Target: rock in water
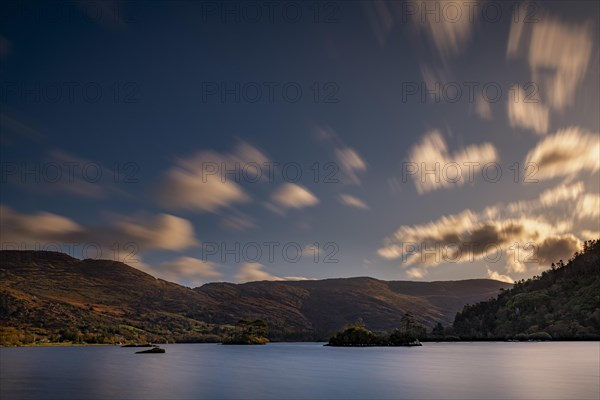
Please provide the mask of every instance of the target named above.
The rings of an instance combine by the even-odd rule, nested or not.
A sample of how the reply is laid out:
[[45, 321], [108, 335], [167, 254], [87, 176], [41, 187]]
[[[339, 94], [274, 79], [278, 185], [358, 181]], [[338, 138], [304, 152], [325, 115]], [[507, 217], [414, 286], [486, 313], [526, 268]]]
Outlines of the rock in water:
[[163, 349], [159, 347], [154, 347], [154, 348], [147, 350], [139, 351], [134, 354], [156, 354], [163, 353], [167, 352]]

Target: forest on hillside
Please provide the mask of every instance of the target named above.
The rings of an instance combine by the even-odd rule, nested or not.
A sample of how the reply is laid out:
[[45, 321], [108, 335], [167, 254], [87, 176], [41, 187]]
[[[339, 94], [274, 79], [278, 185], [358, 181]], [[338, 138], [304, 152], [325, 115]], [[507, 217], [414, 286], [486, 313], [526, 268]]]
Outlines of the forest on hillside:
[[516, 282], [512, 289], [501, 291], [497, 298], [464, 307], [462, 312], [457, 313], [453, 325], [447, 332], [463, 339], [487, 340], [494, 339], [518, 339], [596, 340], [600, 339], [600, 240], [585, 241], [583, 251], [577, 253], [565, 263], [561, 260], [543, 273], [530, 279]]

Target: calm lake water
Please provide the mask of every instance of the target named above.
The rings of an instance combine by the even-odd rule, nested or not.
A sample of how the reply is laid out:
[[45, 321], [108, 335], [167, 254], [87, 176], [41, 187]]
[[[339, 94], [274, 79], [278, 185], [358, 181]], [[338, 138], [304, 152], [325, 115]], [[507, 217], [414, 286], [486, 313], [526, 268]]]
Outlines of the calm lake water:
[[135, 349], [112, 346], [76, 347], [0, 348], [0, 396], [1, 400], [26, 399], [254, 399], [262, 398], [275, 399], [451, 399], [600, 399], [600, 342], [556, 343], [427, 343], [421, 348], [330, 348], [317, 344], [295, 343], [275, 343], [264, 346], [225, 346], [213, 344], [181, 344], [165, 345], [166, 354], [135, 355]]

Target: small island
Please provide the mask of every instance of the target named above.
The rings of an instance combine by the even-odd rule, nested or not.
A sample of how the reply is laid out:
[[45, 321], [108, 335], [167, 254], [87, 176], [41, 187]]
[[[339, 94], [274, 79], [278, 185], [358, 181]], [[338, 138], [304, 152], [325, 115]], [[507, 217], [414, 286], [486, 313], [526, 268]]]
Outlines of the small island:
[[361, 318], [354, 324], [347, 326], [343, 331], [335, 333], [329, 340], [325, 346], [345, 347], [385, 346], [404, 346], [408, 347], [415, 346], [422, 346], [418, 338], [425, 334], [425, 329], [422, 325], [415, 323], [412, 314], [406, 313], [402, 319], [402, 324], [401, 328], [393, 330], [392, 332], [374, 333], [366, 328]]
[[166, 350], [157, 346], [150, 349], [136, 352], [135, 354], [159, 354], [166, 353]]
[[237, 326], [230, 331], [226, 339], [221, 343], [225, 345], [263, 345], [268, 343], [270, 341], [266, 338], [268, 331], [268, 327], [266, 322], [262, 319], [258, 319], [253, 321], [239, 320]]

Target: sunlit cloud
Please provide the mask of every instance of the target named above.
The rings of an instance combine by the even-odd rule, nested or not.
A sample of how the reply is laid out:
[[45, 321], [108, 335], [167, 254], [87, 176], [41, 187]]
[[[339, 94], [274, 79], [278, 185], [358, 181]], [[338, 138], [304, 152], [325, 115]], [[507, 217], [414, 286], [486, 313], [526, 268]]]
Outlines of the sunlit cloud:
[[585, 23], [569, 23], [553, 17], [546, 16], [535, 23], [527, 23], [523, 17], [526, 10], [522, 7], [516, 9], [517, 16], [511, 26], [507, 50], [507, 54], [509, 58], [521, 56], [527, 58], [532, 75], [532, 80], [543, 90], [550, 105], [555, 109], [559, 110], [573, 104], [576, 92], [587, 70], [593, 48], [592, 31], [590, 25]]
[[345, 148], [341, 148], [335, 149], [335, 156], [341, 170], [350, 181], [352, 183], [357, 184], [361, 182], [358, 176], [358, 172], [366, 171], [367, 167], [365, 161], [361, 157], [354, 149], [347, 147]]
[[75, 234], [82, 233], [84, 228], [71, 219], [56, 214], [40, 211], [33, 214], [27, 214], [18, 212], [5, 205], [0, 205], [0, 225], [2, 228], [2, 248], [8, 248], [11, 244], [18, 245], [24, 243], [28, 244], [57, 242], [68, 240]]
[[528, 101], [525, 91], [519, 87], [514, 87], [515, 92], [515, 96], [508, 96], [508, 112], [509, 122], [511, 127], [519, 127], [532, 130], [538, 134], [543, 134], [547, 133], [549, 125], [549, 108], [537, 100]]
[[116, 251], [115, 246], [122, 248], [130, 246], [135, 253], [151, 250], [166, 250], [177, 251], [196, 246], [200, 243], [195, 236], [193, 225], [188, 220], [168, 214], [157, 214], [139, 213], [134, 216], [127, 216], [115, 214], [109, 214], [107, 218], [107, 224], [99, 226], [83, 226], [70, 219], [60, 215], [41, 211], [31, 214], [19, 213], [6, 206], [0, 206], [0, 222], [2, 226], [2, 248], [23, 247], [29, 249], [42, 248], [55, 245], [59, 248], [67, 248], [75, 246], [94, 245], [99, 251], [98, 256], [112, 254]]
[[292, 183], [285, 183], [278, 188], [271, 196], [271, 201], [267, 206], [272, 210], [278, 212], [288, 209], [301, 209], [303, 208], [317, 205], [319, 201], [308, 189], [300, 185]]
[[536, 166], [536, 171], [535, 175], [536, 179], [549, 179], [560, 176], [575, 177], [579, 172], [588, 171], [594, 173], [600, 169], [600, 134], [596, 133], [591, 133], [577, 127], [573, 127], [561, 130], [556, 133], [546, 137], [539, 142], [527, 155], [525, 159], [525, 165], [531, 163]]
[[[442, 59], [447, 59], [460, 54], [464, 52], [473, 34], [476, 20], [463, 3], [447, 0], [426, 0], [413, 3], [420, 9], [411, 15], [414, 23], [426, 36], [432, 43]], [[476, 6], [478, 2], [471, 2], [469, 6]], [[424, 10], [432, 10], [428, 13]]]
[[182, 250], [199, 244], [195, 237], [193, 226], [188, 220], [168, 214], [150, 215], [141, 214], [137, 217], [130, 217], [120, 216], [114, 218], [114, 226], [116, 231], [116, 235], [124, 237], [128, 240], [141, 245], [140, 247], [147, 248], [169, 250]]
[[168, 170], [161, 184], [156, 190], [156, 197], [161, 204], [168, 208], [214, 212], [221, 208], [225, 208], [237, 203], [244, 203], [250, 201], [250, 197], [243, 189], [240, 184], [243, 171], [256, 171], [255, 165], [261, 166], [269, 160], [261, 151], [242, 141], [231, 154], [225, 154], [209, 151], [202, 151], [190, 157], [177, 159], [175, 165]]
[[[537, 199], [494, 205], [478, 213], [468, 209], [456, 214], [446, 215], [428, 223], [416, 225], [403, 225], [390, 237], [385, 240], [385, 245], [378, 250], [379, 256], [385, 259], [395, 260], [400, 259], [405, 267], [413, 266], [423, 268], [444, 264], [458, 264], [479, 261], [502, 263], [509, 272], [523, 273], [534, 267], [545, 267], [561, 258], [566, 259], [582, 245], [580, 239], [570, 233], [581, 209], [581, 202], [595, 203], [597, 199], [585, 194], [582, 182], [563, 184], [543, 192]], [[594, 204], [588, 205], [584, 210], [591, 210]], [[597, 218], [592, 210], [589, 217]]]
[[[439, 131], [435, 130], [426, 133], [420, 142], [412, 147], [409, 153], [408, 162], [413, 163], [419, 172], [411, 175], [415, 184], [418, 193], [421, 194], [441, 188], [454, 187], [463, 185], [468, 177], [461, 175], [455, 180], [445, 179], [441, 179], [441, 173], [442, 169], [452, 166], [451, 171], [459, 171], [465, 168], [466, 163], [477, 163], [480, 167], [485, 164], [498, 160], [498, 155], [494, 146], [490, 143], [484, 143], [480, 145], [471, 145], [450, 154], [445, 140]], [[422, 174], [423, 171], [436, 171], [436, 176]]]
[[588, 218], [599, 223], [600, 213], [600, 195], [596, 193], [586, 193], [583, 197], [579, 199], [577, 206], [577, 215], [580, 219], [584, 219]]
[[360, 184], [360, 179], [359, 174], [367, 171], [367, 164], [357, 150], [345, 144], [341, 137], [329, 126], [325, 126], [315, 125], [313, 128], [315, 137], [320, 141], [333, 146], [333, 155], [341, 173], [341, 177], [336, 170], [331, 179], [338, 179], [343, 183], [356, 184]]
[[420, 279], [424, 277], [426, 273], [427, 272], [423, 269], [415, 268], [411, 268], [406, 271], [406, 274], [409, 278], [414, 279]]
[[347, 194], [340, 194], [338, 198], [341, 204], [352, 207], [356, 208], [365, 209], [369, 209], [368, 205], [365, 202], [358, 198], [354, 196]]
[[299, 276], [285, 277], [281, 277], [273, 275], [264, 270], [264, 265], [258, 263], [252, 262], [254, 263], [245, 263], [241, 265], [238, 272], [235, 276], [236, 281], [240, 283], [250, 282], [257, 281], [287, 281], [308, 280], [308, 278], [303, 277]]
[[496, 271], [493, 271], [488, 268], [487, 269], [487, 276], [491, 279], [509, 283], [514, 283], [514, 278], [513, 280], [510, 276], [501, 274]]
[[182, 284], [186, 284], [193, 287], [202, 285], [209, 278], [219, 277], [223, 274], [216, 270], [217, 265], [210, 261], [206, 261], [191, 257], [183, 256], [162, 263], [157, 266], [149, 266], [145, 265], [139, 269], [156, 277], [172, 282], [176, 282]]

